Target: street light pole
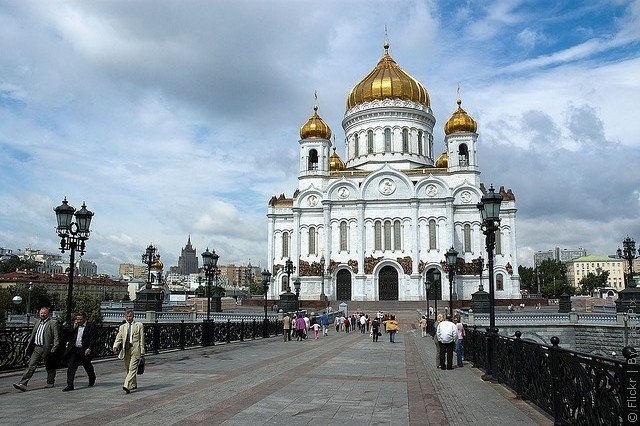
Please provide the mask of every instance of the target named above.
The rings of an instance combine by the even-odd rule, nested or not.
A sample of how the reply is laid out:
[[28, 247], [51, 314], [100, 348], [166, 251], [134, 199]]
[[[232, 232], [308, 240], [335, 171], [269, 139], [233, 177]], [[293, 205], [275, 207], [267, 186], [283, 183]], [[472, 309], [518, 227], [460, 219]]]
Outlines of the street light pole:
[[207, 322], [211, 321], [210, 320], [210, 314], [211, 288], [212, 280], [217, 274], [217, 264], [219, 257], [219, 255], [215, 253], [215, 249], [210, 253], [207, 246], [206, 251], [201, 254], [203, 261], [203, 266], [205, 273], [205, 277], [207, 281], [206, 296], [207, 294]]
[[502, 196], [494, 192], [493, 186], [491, 186], [488, 192], [482, 196], [481, 201], [477, 206], [480, 212], [482, 220], [482, 229], [486, 239], [487, 262], [489, 273], [489, 324], [487, 344], [487, 367], [486, 374], [482, 376], [482, 380], [494, 380], [493, 375], [493, 348], [498, 331], [495, 326], [495, 292], [494, 261], [495, 233], [499, 231], [500, 219], [499, 215], [502, 200]]
[[453, 284], [458, 253], [453, 246], [446, 252], [446, 262], [448, 271], [449, 287], [449, 315], [453, 315]]
[[296, 312], [298, 312], [300, 308], [299, 297], [301, 283], [298, 276], [294, 281], [294, 285], [296, 296]]
[[261, 274], [263, 279], [262, 279], [264, 295], [264, 314], [263, 333], [263, 337], [265, 338], [269, 337], [268, 330], [267, 307], [267, 297], [270, 280], [272, 274], [268, 271], [265, 268]]
[[[628, 274], [625, 274], [625, 288], [636, 287], [636, 283], [634, 277], [633, 266], [633, 262], [637, 257], [636, 252], [635, 241], [628, 236], [622, 241], [623, 248], [618, 247], [617, 252], [618, 258], [626, 260], [628, 263]], [[637, 253], [640, 254], [640, 248]]]
[[[61, 205], [54, 209], [57, 221], [57, 234], [61, 239], [60, 248], [61, 252], [70, 251], [70, 262], [66, 312], [66, 321], [67, 325], [71, 324], [72, 313], [73, 309], [73, 286], [75, 267], [75, 254], [77, 250], [82, 257], [85, 251], [85, 242], [88, 238], [90, 233], [90, 225], [93, 213], [86, 209], [86, 204], [83, 202], [81, 210], [77, 211], [71, 206], [69, 206], [65, 196]], [[75, 216], [75, 222], [72, 221]]]
[[429, 302], [429, 291], [431, 287], [432, 283], [425, 277], [425, 285], [426, 303], [426, 307], [425, 311], [428, 319], [429, 317], [430, 319]]
[[285, 262], [285, 266], [284, 271], [286, 273], [287, 277], [286, 287], [285, 291], [289, 294], [291, 290], [290, 281], [290, 277], [294, 270], [293, 263], [290, 258]]
[[320, 300], [326, 301], [327, 300], [327, 296], [325, 294], [325, 287], [324, 289], [325, 281], [324, 279], [325, 275], [325, 259], [323, 254], [320, 259], [321, 277], [321, 291]]
[[475, 272], [477, 272], [479, 276], [479, 284], [478, 291], [484, 291], [483, 285], [482, 282], [482, 274], [484, 266], [484, 260], [481, 256], [475, 259], [472, 259], [472, 264], [474, 268]]

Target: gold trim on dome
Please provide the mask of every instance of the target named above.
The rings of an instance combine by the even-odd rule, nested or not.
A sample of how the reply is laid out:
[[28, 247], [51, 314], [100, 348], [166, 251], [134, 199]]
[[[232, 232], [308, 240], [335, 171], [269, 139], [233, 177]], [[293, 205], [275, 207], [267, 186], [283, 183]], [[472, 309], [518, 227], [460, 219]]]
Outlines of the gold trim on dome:
[[469, 132], [476, 133], [477, 129], [477, 123], [465, 110], [461, 108], [462, 99], [458, 99], [457, 102], [458, 108], [452, 115], [446, 123], [444, 129], [446, 135], [457, 132]]
[[430, 106], [430, 97], [425, 87], [419, 82], [399, 67], [389, 54], [389, 44], [385, 43], [384, 47], [385, 51], [382, 57], [374, 69], [361, 81], [352, 89], [348, 96], [346, 106], [348, 110], [359, 104], [375, 100], [390, 99], [400, 99], [412, 101]]
[[308, 139], [312, 138], [329, 139], [331, 138], [332, 132], [329, 127], [317, 113], [318, 109], [317, 103], [314, 107], [314, 113], [310, 119], [300, 128], [300, 135], [301, 139]]

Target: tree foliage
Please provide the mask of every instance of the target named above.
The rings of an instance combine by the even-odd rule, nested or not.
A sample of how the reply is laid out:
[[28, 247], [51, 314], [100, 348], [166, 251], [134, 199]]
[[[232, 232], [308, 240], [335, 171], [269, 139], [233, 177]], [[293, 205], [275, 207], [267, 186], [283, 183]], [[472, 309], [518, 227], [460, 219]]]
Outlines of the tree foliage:
[[38, 262], [31, 260], [25, 260], [20, 258], [16, 256], [13, 256], [5, 260], [0, 261], [0, 273], [4, 274], [5, 273], [13, 272], [17, 270], [29, 270], [27, 271], [37, 270]]
[[534, 268], [520, 265], [518, 268], [518, 273], [520, 277], [520, 286], [522, 291], [526, 291], [530, 294], [537, 294], [538, 290], [537, 285], [537, 279]]
[[[73, 293], [73, 308], [72, 317], [79, 312], [86, 312], [88, 315], [88, 321], [95, 324], [100, 324], [104, 321], [101, 313], [100, 298], [84, 292], [79, 291]], [[67, 318], [67, 310], [65, 306], [65, 310], [61, 314], [62, 318]]]
[[568, 284], [566, 273], [566, 266], [562, 262], [551, 259], [545, 259], [538, 267], [538, 273], [541, 284], [541, 291], [543, 296], [549, 298], [557, 298], [564, 293], [571, 295], [574, 295], [575, 289]]
[[591, 273], [589, 273], [579, 281], [580, 290], [581, 294], [586, 295], [591, 295], [594, 289], [599, 288], [606, 287], [609, 275], [609, 271], [604, 271], [598, 275]]

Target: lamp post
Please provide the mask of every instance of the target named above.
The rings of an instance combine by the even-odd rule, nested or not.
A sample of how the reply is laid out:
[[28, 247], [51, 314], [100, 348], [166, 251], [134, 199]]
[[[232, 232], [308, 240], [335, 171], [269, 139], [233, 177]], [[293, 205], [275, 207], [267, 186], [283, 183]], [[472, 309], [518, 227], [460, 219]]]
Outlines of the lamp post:
[[327, 296], [325, 294], [324, 288], [325, 282], [324, 278], [325, 274], [325, 259], [323, 254], [320, 259], [321, 277], [321, 289], [320, 300], [326, 301], [327, 300]]
[[26, 313], [27, 325], [30, 325], [31, 304], [31, 298], [33, 287], [33, 283], [29, 281], [28, 295], [26, 309]]
[[295, 268], [294, 269], [293, 263], [290, 258], [285, 262], [285, 266], [284, 271], [286, 273], [287, 277], [286, 288], [285, 290], [288, 294], [291, 290], [290, 281], [290, 277], [292, 273], [293, 273]]
[[265, 269], [261, 272], [262, 278], [263, 287], [264, 295], [264, 314], [263, 333], [263, 337], [266, 338], [269, 336], [268, 331], [267, 307], [267, 296], [271, 275], [271, 273]]
[[152, 265], [159, 259], [159, 255], [157, 253], [157, 249], [151, 244], [145, 249], [145, 253], [141, 257], [143, 263], [147, 265], [148, 275], [147, 280], [145, 286], [146, 289], [152, 289], [152, 279], [151, 275]]
[[210, 321], [210, 315], [211, 289], [212, 279], [216, 276], [218, 271], [217, 266], [219, 255], [215, 253], [215, 249], [210, 253], [207, 246], [207, 249], [201, 254], [203, 261], [203, 268], [205, 273], [205, 277], [207, 281], [206, 293], [207, 297], [207, 314], [206, 318], [207, 322]]
[[453, 315], [453, 284], [458, 253], [453, 246], [445, 253], [448, 273], [449, 285], [449, 315]]
[[[625, 288], [636, 287], [636, 283], [634, 279], [633, 264], [634, 259], [639, 258], [636, 254], [636, 250], [635, 241], [628, 236], [622, 241], [623, 248], [618, 247], [617, 252], [618, 258], [626, 260], [628, 263], [628, 274], [625, 274]], [[640, 254], [640, 248], [637, 253]]]
[[294, 285], [296, 296], [296, 312], [298, 312], [300, 308], [299, 297], [301, 283], [298, 276], [294, 281]]
[[472, 263], [474, 270], [479, 276], [479, 284], [478, 291], [484, 291], [483, 285], [482, 282], [482, 274], [484, 266], [484, 260], [480, 255], [480, 257], [473, 259], [472, 258]]
[[[69, 326], [72, 318], [73, 304], [73, 284], [75, 268], [75, 255], [77, 250], [82, 257], [85, 251], [85, 242], [88, 238], [90, 233], [90, 225], [93, 213], [86, 208], [86, 204], [83, 202], [81, 210], [76, 211], [76, 209], [69, 205], [65, 197], [61, 205], [54, 209], [57, 221], [57, 234], [61, 239], [60, 248], [61, 252], [70, 251], [70, 263], [66, 310], [66, 321]], [[75, 216], [75, 222], [72, 221]]]
[[426, 307], [425, 311], [426, 311], [427, 318], [430, 318], [429, 305], [429, 291], [431, 288], [432, 284], [425, 276], [425, 285], [426, 303]]
[[495, 327], [495, 305], [494, 261], [495, 233], [499, 231], [500, 219], [499, 215], [502, 198], [501, 194], [495, 194], [492, 184], [487, 193], [482, 196], [481, 201], [477, 206], [480, 212], [482, 220], [481, 228], [485, 236], [485, 240], [487, 255], [487, 262], [489, 273], [489, 320], [487, 356], [487, 367], [486, 374], [481, 378], [484, 380], [494, 380], [493, 375], [493, 348], [495, 337], [498, 331]]

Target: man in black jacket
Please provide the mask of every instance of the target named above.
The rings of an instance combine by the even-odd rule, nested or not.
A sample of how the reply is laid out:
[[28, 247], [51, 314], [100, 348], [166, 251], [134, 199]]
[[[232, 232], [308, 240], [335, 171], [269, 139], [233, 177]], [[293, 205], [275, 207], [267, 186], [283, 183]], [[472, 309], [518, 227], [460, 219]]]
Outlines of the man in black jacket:
[[75, 317], [73, 327], [68, 333], [68, 340], [66, 349], [64, 354], [64, 358], [67, 362], [67, 386], [62, 390], [65, 392], [74, 390], [74, 378], [79, 365], [83, 366], [88, 376], [89, 382], [89, 387], [94, 386], [96, 379], [94, 368], [91, 361], [93, 355], [94, 345], [95, 329], [93, 325], [87, 322], [87, 312], [79, 312]]

